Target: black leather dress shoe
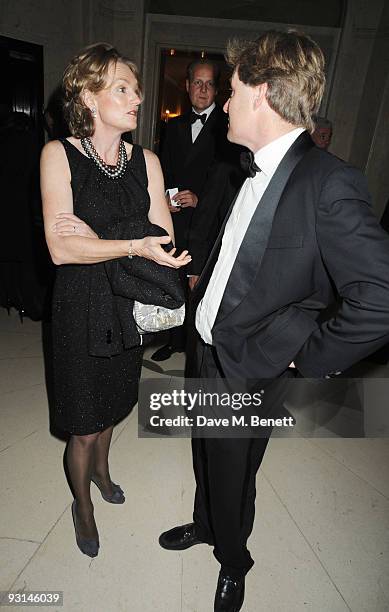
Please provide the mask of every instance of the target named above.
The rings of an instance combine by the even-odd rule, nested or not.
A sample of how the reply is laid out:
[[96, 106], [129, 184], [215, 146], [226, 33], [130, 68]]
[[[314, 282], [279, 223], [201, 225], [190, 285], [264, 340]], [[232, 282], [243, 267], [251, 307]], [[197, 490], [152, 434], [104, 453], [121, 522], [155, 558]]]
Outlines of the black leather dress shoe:
[[170, 358], [173, 353], [178, 352], [183, 352], [180, 350], [178, 350], [170, 345], [165, 345], [156, 350], [151, 356], [151, 359], [155, 361], [164, 361]]
[[162, 548], [170, 550], [184, 550], [198, 544], [204, 543], [203, 540], [199, 539], [196, 534], [196, 529], [194, 523], [179, 526], [172, 529], [161, 534], [159, 538], [159, 543]]
[[245, 587], [245, 577], [240, 578], [239, 580], [235, 580], [220, 572], [215, 596], [214, 607], [214, 612], [239, 612], [243, 606]]

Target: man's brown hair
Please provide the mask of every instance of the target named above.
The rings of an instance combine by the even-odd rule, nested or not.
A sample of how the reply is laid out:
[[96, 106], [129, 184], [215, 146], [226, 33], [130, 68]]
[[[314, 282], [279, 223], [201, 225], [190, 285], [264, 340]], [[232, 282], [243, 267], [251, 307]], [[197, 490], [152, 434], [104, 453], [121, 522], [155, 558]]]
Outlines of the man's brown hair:
[[140, 92], [141, 86], [138, 72], [135, 64], [125, 56], [121, 55], [117, 49], [108, 43], [96, 43], [85, 48], [75, 56], [65, 70], [62, 83], [64, 95], [64, 110], [71, 134], [77, 138], [90, 137], [94, 132], [94, 123], [91, 111], [84, 102], [83, 95], [86, 90], [97, 93], [108, 86], [107, 77], [109, 67], [120, 62], [125, 64], [131, 69], [137, 81]]
[[228, 43], [226, 58], [227, 62], [236, 70], [240, 80], [247, 85], [256, 86], [267, 82], [268, 87], [266, 96], [269, 106], [286, 121], [297, 126], [302, 126], [312, 133], [314, 129], [314, 122], [312, 116], [318, 112], [320, 105], [325, 85], [325, 79], [324, 68], [325, 62], [323, 53], [318, 45], [310, 38], [304, 34], [296, 31], [283, 32], [274, 30], [266, 32], [253, 42], [233, 40]]

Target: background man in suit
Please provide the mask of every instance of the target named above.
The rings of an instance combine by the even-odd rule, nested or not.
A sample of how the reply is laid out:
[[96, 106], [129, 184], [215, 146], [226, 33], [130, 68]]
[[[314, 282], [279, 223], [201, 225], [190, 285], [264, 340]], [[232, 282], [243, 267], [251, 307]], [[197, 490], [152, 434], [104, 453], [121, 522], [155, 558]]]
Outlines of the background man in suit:
[[[215, 102], [220, 73], [218, 65], [209, 60], [196, 60], [189, 65], [187, 71], [186, 87], [192, 107], [189, 112], [170, 120], [167, 125], [161, 155], [161, 162], [166, 188], [178, 188], [178, 192], [172, 199], [174, 205], [169, 207], [172, 214], [177, 249], [183, 248], [188, 249], [189, 233], [194, 211], [211, 192], [215, 195], [218, 202], [223, 195], [217, 189], [215, 169], [220, 162], [224, 163], [223, 171], [219, 170], [218, 175], [222, 175], [222, 180], [229, 181], [230, 163], [239, 164], [236, 155], [237, 148], [227, 141], [228, 122], [223, 110]], [[152, 359], [159, 361], [168, 359], [174, 351], [183, 351], [185, 347], [185, 339], [184, 326], [171, 330], [169, 343], [159, 349], [152, 355]], [[186, 275], [190, 272], [185, 270], [182, 274], [185, 286], [187, 286]], [[234, 194], [240, 185], [236, 184]]]
[[[287, 377], [294, 365], [302, 376], [322, 378], [335, 375], [385, 343], [389, 336], [389, 238], [379, 226], [369, 205], [370, 201], [364, 177], [359, 171], [314, 145], [309, 135], [314, 129], [312, 115], [318, 111], [324, 87], [324, 57], [318, 46], [302, 33], [270, 31], [251, 43], [231, 43], [227, 56], [234, 69], [231, 99], [224, 105], [230, 120], [228, 138], [249, 148], [252, 153], [251, 177], [246, 180], [227, 216], [224, 226], [194, 291], [197, 302], [196, 326], [201, 337], [198, 350], [201, 377], [259, 379]], [[215, 598], [215, 611], [237, 612], [243, 605], [245, 575], [254, 564], [246, 545], [254, 521], [255, 477], [267, 445], [267, 439], [192, 439], [194, 470], [197, 484], [193, 523], [171, 529], [160, 536], [160, 546], [177, 551], [204, 542], [214, 546], [214, 553], [221, 566]], [[319, 324], [319, 313], [334, 301], [334, 286], [342, 300], [336, 315]]]

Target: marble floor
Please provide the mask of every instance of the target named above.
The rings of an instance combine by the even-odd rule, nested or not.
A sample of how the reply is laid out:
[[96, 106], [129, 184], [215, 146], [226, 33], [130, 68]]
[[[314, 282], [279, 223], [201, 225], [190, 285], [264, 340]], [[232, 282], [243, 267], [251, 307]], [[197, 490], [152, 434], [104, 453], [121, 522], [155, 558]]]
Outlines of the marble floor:
[[[174, 525], [190, 521], [194, 488], [189, 439], [138, 439], [136, 410], [116, 428], [111, 455], [111, 474], [127, 493], [126, 503], [120, 507], [105, 503], [94, 487], [93, 499], [101, 543], [100, 555], [92, 560], [80, 553], [75, 544], [70, 508], [72, 499], [64, 477], [62, 460], [65, 443], [49, 434], [47, 401], [41, 343], [41, 325], [26, 319], [22, 325], [16, 314], [0, 311], [0, 590], [64, 591], [64, 606], [51, 608], [68, 612], [210, 612], [213, 608], [213, 599], [218, 569], [210, 548], [204, 545], [179, 553], [162, 550], [157, 541], [160, 532]], [[257, 507], [255, 526], [248, 545], [256, 562], [247, 579], [246, 612], [344, 612], [383, 612], [389, 610], [389, 438], [343, 439], [335, 436], [330, 438], [272, 438], [257, 480]], [[150, 361], [150, 348], [145, 353], [143, 377], [182, 376], [183, 355], [175, 355], [161, 366]]]

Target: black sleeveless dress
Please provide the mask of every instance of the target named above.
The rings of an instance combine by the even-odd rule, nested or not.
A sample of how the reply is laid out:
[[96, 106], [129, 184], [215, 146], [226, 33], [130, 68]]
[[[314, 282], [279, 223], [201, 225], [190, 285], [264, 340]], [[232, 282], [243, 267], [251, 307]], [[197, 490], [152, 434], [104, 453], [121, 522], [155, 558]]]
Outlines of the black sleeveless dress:
[[[51, 424], [57, 429], [77, 435], [84, 435], [101, 431], [118, 422], [130, 413], [137, 400], [143, 350], [140, 346], [129, 349], [124, 348], [121, 352], [110, 357], [95, 357], [88, 353], [88, 312], [90, 296], [90, 281], [92, 269], [105, 264], [71, 264], [58, 266], [54, 288], [52, 314], [54, 373], [54, 407]], [[134, 220], [147, 219], [150, 202], [147, 186], [148, 182], [143, 151], [140, 146], [134, 145], [123, 177], [113, 180], [107, 177], [98, 169], [93, 161], [84, 155], [68, 141], [62, 140], [70, 166], [74, 213], [89, 225], [98, 235], [103, 234], [106, 227], [124, 217], [134, 216]]]

